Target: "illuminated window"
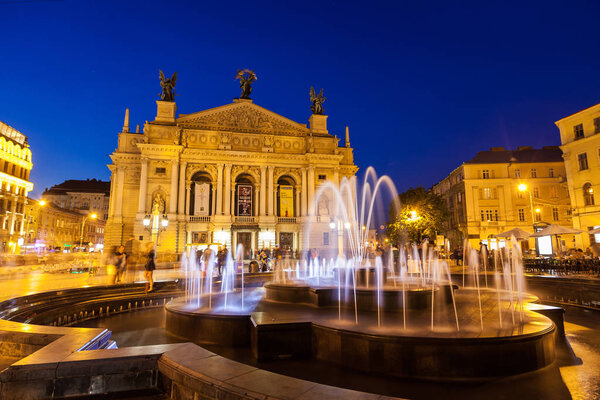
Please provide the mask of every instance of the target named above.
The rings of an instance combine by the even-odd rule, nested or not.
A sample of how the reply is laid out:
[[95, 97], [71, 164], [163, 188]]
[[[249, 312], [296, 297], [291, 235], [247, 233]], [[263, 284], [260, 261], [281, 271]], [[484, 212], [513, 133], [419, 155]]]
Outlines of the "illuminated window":
[[514, 176], [515, 178], [519, 178], [521, 177], [521, 173], [520, 169], [515, 169], [514, 172]]
[[596, 203], [594, 201], [593, 190], [590, 183], [586, 183], [583, 187], [584, 202], [586, 206], [593, 205]]
[[492, 193], [491, 188], [486, 187], [484, 188], [483, 189], [483, 198], [486, 199], [491, 199], [492, 197]]
[[578, 158], [579, 170], [587, 170], [588, 168], [587, 153], [580, 153], [582, 154], [578, 154]]
[[584, 137], [584, 133], [583, 124], [579, 124], [574, 126], [574, 135], [576, 140]]

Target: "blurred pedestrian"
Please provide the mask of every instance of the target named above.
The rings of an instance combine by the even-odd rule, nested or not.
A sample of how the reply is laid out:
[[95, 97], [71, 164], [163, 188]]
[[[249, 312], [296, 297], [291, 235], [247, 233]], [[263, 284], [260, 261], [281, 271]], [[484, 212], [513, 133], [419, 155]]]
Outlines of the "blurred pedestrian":
[[155, 256], [156, 256], [154, 248], [154, 243], [150, 242], [147, 246], [147, 252], [146, 254], [147, 260], [145, 264], [145, 269], [144, 276], [146, 280], [145, 291], [146, 295], [149, 292], [153, 291], [153, 272], [156, 268], [155, 261]]

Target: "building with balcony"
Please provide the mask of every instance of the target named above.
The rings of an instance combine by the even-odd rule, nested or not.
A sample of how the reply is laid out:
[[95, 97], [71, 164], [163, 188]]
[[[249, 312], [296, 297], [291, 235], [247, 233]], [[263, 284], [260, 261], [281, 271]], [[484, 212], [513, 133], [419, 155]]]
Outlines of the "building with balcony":
[[[129, 132], [129, 110], [127, 110], [123, 130], [119, 133], [117, 149], [112, 153], [110, 202], [106, 232], [106, 245], [124, 244], [133, 251], [146, 241], [158, 242], [158, 252], [181, 252], [187, 245], [209, 243], [227, 244], [230, 249], [242, 243], [246, 253], [277, 244], [295, 254], [307, 246], [329, 248], [331, 198], [321, 197], [319, 204], [315, 204], [314, 198], [320, 184], [328, 180], [338, 184], [343, 177], [352, 177], [357, 172], [347, 130], [345, 143], [339, 147], [339, 139], [327, 130], [327, 115], [311, 115], [307, 125], [298, 123], [264, 108], [247, 99], [235, 99], [232, 103], [199, 112], [178, 115], [176, 102], [157, 101], [157, 114], [154, 120], [145, 124], [142, 132]], [[311, 238], [304, 236], [303, 224], [310, 221], [313, 225]]]
[[33, 184], [28, 180], [32, 166], [32, 154], [27, 141], [27, 137], [15, 129], [0, 121], [0, 251], [9, 252], [16, 252], [23, 239], [24, 212], [28, 194], [33, 188]]
[[93, 213], [97, 215], [99, 219], [106, 221], [108, 218], [108, 209], [110, 193], [110, 182], [94, 179], [87, 179], [85, 180], [67, 180], [44, 191], [42, 195], [43, 199], [63, 209], [73, 210], [85, 215]]
[[[559, 130], [568, 186], [573, 208], [573, 227], [586, 231], [593, 228], [600, 227], [600, 198], [597, 197], [600, 190], [600, 103], [593, 106], [557, 121], [556, 124]], [[600, 242], [600, 235], [576, 234], [577, 247], [584, 249], [593, 244]]]
[[[450, 216], [445, 234], [450, 241], [452, 248], [461, 247], [465, 238], [477, 249], [482, 242], [492, 249], [504, 246], [504, 240], [497, 239], [493, 236], [517, 227], [531, 233], [540, 229], [551, 223], [571, 227], [571, 207], [562, 152], [557, 146], [547, 146], [540, 149], [533, 149], [529, 147], [520, 147], [516, 150], [507, 150], [501, 147], [495, 147], [488, 151], [480, 151], [475, 157], [459, 166], [445, 178], [432, 188], [435, 193], [445, 198], [450, 212]], [[546, 238], [535, 241], [531, 239], [521, 245], [524, 249], [542, 246], [541, 253], [552, 251], [552, 244], [546, 242], [552, 238]], [[573, 234], [561, 238], [563, 248], [572, 247]], [[525, 190], [519, 190], [519, 184], [524, 184]]]

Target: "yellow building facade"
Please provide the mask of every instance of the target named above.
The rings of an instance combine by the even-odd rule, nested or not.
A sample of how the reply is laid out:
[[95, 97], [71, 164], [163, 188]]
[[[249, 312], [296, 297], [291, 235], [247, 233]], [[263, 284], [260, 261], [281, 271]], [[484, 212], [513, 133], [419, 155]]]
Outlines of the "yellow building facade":
[[[332, 199], [323, 198], [315, 205], [314, 198], [320, 184], [328, 180], [338, 184], [343, 177], [351, 177], [358, 171], [353, 162], [353, 152], [346, 129], [346, 142], [340, 147], [339, 139], [327, 130], [327, 115], [311, 114], [308, 125], [298, 123], [259, 106], [249, 99], [235, 99], [232, 103], [203, 111], [178, 115], [175, 101], [157, 101], [157, 114], [154, 120], [145, 124], [142, 132], [129, 132], [129, 114], [127, 110], [124, 126], [119, 135], [117, 149], [112, 153], [110, 198], [105, 240], [107, 246], [122, 244], [134, 251], [145, 242], [158, 242], [158, 252], [178, 253], [191, 244], [225, 244], [231, 249], [242, 243], [247, 254], [264, 247], [273, 248], [276, 244], [296, 255], [310, 242], [311, 247], [329, 247], [329, 215]], [[308, 221], [313, 225], [314, 238], [305, 237], [303, 228]]]
[[[509, 150], [499, 147], [480, 152], [472, 159], [462, 164], [432, 188], [435, 193], [445, 198], [450, 212], [450, 216], [445, 234], [450, 241], [451, 248], [460, 248], [465, 238], [475, 248], [479, 248], [480, 243], [485, 243], [491, 249], [504, 246], [504, 240], [494, 239], [495, 235], [517, 227], [532, 233], [551, 223], [571, 227], [570, 202], [561, 150], [553, 145], [539, 149], [528, 147], [520, 147], [516, 150]], [[523, 247], [531, 249], [542, 246], [542, 253], [549, 251], [548, 239], [544, 239], [540, 242], [530, 239]], [[572, 236], [561, 238], [561, 249], [572, 247]], [[556, 241], [552, 245], [552, 251], [557, 252]], [[519, 190], [519, 184], [525, 184], [522, 188], [527, 190]]]
[[18, 252], [20, 244], [24, 242], [24, 235], [25, 207], [27, 203], [27, 195], [33, 188], [33, 184], [28, 180], [32, 166], [32, 154], [28, 144], [26, 136], [8, 125], [0, 121], [0, 251], [11, 252]]
[[[600, 103], [557, 121], [556, 124], [559, 129], [569, 191], [572, 202], [573, 212], [573, 227], [585, 231], [600, 226], [600, 199], [597, 194], [600, 189]], [[576, 236], [577, 247], [584, 250], [589, 246], [600, 241], [600, 236], [595, 236], [584, 233]]]

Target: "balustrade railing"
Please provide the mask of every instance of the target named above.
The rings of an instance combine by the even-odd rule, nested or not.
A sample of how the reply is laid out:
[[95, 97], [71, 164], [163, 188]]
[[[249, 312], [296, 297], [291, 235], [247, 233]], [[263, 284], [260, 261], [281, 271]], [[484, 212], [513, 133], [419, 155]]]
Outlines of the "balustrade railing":
[[256, 221], [256, 217], [252, 216], [235, 216], [234, 221], [237, 223], [255, 223]]
[[296, 217], [278, 217], [277, 220], [278, 223], [295, 223], [297, 222]]
[[188, 216], [188, 222], [211, 222], [212, 216]]

